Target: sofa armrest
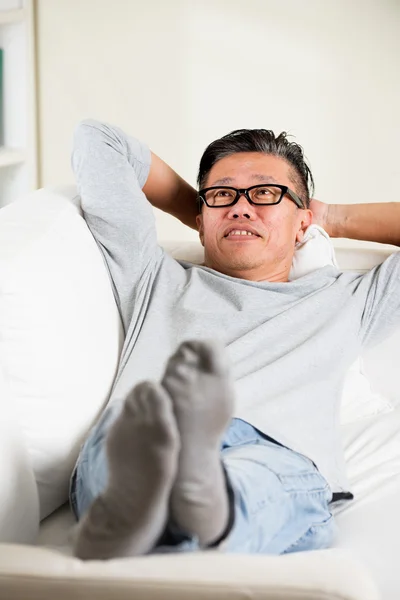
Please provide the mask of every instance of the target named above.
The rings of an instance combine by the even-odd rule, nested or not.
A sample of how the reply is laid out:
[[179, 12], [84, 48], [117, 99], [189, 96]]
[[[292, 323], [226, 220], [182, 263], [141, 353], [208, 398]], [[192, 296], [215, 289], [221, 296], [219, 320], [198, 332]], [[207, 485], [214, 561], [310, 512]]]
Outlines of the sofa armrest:
[[36, 598], [43, 600], [69, 600], [75, 597], [87, 600], [197, 600], [332, 600], [380, 600], [381, 596], [365, 567], [350, 552], [334, 549], [276, 556], [225, 554], [213, 552], [159, 555], [107, 561], [82, 561], [48, 549], [24, 546], [0, 546], [0, 597], [9, 599]]

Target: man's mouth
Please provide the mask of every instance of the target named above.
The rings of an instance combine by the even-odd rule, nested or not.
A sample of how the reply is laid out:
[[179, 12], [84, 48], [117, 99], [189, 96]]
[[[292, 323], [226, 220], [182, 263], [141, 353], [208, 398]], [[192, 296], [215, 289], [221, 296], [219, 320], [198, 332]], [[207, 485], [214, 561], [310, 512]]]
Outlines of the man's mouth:
[[241, 239], [239, 240], [255, 239], [260, 237], [257, 233], [248, 229], [231, 229], [225, 234], [224, 238], [229, 239]]

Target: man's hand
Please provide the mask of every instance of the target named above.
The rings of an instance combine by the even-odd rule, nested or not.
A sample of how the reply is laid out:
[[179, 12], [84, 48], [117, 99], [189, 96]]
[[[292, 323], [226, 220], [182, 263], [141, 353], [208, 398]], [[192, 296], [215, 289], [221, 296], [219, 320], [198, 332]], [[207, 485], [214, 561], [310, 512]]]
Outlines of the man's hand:
[[329, 225], [329, 211], [330, 205], [315, 199], [311, 199], [310, 204], [310, 209], [313, 213], [312, 224], [318, 225], [324, 229], [330, 236]]
[[400, 246], [400, 203], [393, 202], [389, 203], [354, 204], [327, 204], [311, 198], [310, 209], [313, 214], [312, 223], [320, 226], [327, 232], [330, 237], [345, 238], [376, 242]]

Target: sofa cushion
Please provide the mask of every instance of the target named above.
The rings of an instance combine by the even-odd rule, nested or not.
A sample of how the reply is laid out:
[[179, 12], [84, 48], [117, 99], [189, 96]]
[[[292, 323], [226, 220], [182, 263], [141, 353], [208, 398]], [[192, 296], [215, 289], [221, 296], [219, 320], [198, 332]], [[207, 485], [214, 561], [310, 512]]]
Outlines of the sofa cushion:
[[0, 210], [0, 364], [9, 387], [6, 402], [14, 406], [28, 449], [39, 492], [41, 519], [67, 501], [69, 478], [85, 435], [107, 400], [115, 377], [122, 343], [122, 327], [103, 259], [77, 207], [60, 195], [42, 189]]
[[0, 366], [0, 503], [0, 543], [35, 543], [39, 526], [39, 505], [37, 489], [31, 463], [21, 430], [11, 403], [8, 388]]
[[399, 532], [400, 521], [398, 510], [400, 491], [400, 406], [390, 414], [379, 416], [350, 424], [342, 428], [342, 437], [350, 486], [354, 496], [354, 501], [334, 504], [334, 511], [339, 529], [339, 534], [334, 544], [335, 548], [349, 549], [359, 556], [377, 583], [385, 600], [395, 600], [399, 599], [400, 583], [400, 571], [394, 567], [397, 563], [399, 550]]

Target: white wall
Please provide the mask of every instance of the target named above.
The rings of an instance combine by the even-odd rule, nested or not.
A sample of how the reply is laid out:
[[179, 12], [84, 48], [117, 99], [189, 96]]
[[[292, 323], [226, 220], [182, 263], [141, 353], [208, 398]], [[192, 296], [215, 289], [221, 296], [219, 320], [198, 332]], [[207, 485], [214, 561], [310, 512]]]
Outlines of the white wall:
[[[69, 163], [72, 130], [83, 117], [93, 117], [116, 124], [149, 143], [151, 148], [194, 186], [200, 157], [208, 142], [234, 129], [260, 127], [290, 131], [305, 148], [316, 182], [316, 197], [330, 203], [388, 201], [400, 200], [398, 185], [400, 178], [400, 83], [399, 70], [400, 48], [400, 2], [395, 0], [224, 0], [47, 0], [38, 0], [38, 51], [41, 154], [41, 185], [73, 181]], [[196, 239], [196, 234], [167, 215], [156, 211], [160, 238]]]

